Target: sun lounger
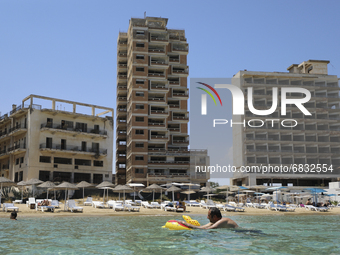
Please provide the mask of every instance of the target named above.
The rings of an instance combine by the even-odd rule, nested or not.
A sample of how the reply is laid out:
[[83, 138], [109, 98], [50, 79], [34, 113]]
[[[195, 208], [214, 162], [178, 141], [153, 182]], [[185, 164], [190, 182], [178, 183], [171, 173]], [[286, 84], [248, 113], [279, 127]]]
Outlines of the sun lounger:
[[225, 211], [234, 211], [235, 213], [236, 209], [236, 208], [232, 206], [228, 205], [224, 205], [221, 209], [223, 209]]
[[52, 212], [54, 212], [55, 208], [54, 206], [37, 206], [36, 210], [38, 211], [41, 210], [43, 212], [49, 210]]
[[68, 208], [71, 212], [75, 211], [79, 211], [83, 212], [83, 208], [78, 206], [76, 206], [76, 204], [74, 200], [68, 200], [68, 205], [67, 203]]
[[124, 207], [125, 210], [132, 211], [138, 211], [139, 212], [140, 211], [140, 207], [136, 206], [132, 206], [131, 204], [125, 204]]
[[13, 204], [17, 203], [22, 204], [22, 200], [15, 200], [14, 199]]
[[151, 202], [151, 205], [155, 207], [153, 208], [157, 208], [161, 209], [161, 205], [157, 202]]
[[151, 209], [154, 209], [155, 207], [147, 202], [148, 201], [142, 201], [141, 203], [143, 207]]
[[105, 204], [103, 202], [97, 201], [92, 201], [92, 207], [97, 208], [97, 207], [104, 208], [105, 208]]
[[266, 208], [266, 205], [261, 204], [257, 203], [253, 203], [253, 207], [258, 209], [262, 209]]
[[199, 204], [198, 202], [194, 200], [190, 200], [189, 203], [190, 206], [200, 206], [200, 202]]
[[60, 207], [59, 203], [60, 204], [58, 200], [52, 200], [51, 202], [51, 206], [56, 207], [54, 208], [59, 208]]
[[269, 203], [269, 208], [268, 208], [269, 210], [282, 211], [287, 211], [287, 208], [285, 206], [279, 205], [274, 205], [272, 202], [270, 205]]
[[27, 206], [27, 207], [31, 208], [31, 205], [34, 205], [34, 209], [35, 209], [37, 202], [36, 204], [35, 198], [29, 198], [26, 204]]
[[230, 208], [236, 209], [234, 210], [236, 211], [243, 212], [246, 210], [242, 207], [237, 207], [227, 204], [226, 203], [225, 207]]
[[119, 211], [124, 211], [124, 207], [122, 203], [114, 203], [113, 202], [112, 207], [114, 211], [121, 210]]
[[135, 202], [137, 206], [141, 206], [141, 204], [142, 200], [135, 200]]
[[86, 201], [84, 202], [84, 206], [88, 205], [92, 205], [92, 197], [87, 197]]
[[15, 207], [13, 203], [3, 203], [3, 211], [7, 212], [7, 210], [10, 210], [17, 211], [15, 210], [19, 211], [19, 207]]

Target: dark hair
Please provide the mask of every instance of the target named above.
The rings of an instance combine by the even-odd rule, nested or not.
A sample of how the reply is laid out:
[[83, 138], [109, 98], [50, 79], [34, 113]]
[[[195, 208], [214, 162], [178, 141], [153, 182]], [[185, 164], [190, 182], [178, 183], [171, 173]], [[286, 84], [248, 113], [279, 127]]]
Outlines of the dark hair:
[[13, 219], [16, 219], [17, 215], [17, 213], [15, 211], [11, 213], [11, 217], [9, 218]]
[[215, 208], [211, 208], [210, 211], [210, 215], [212, 218], [216, 215], [218, 218], [222, 218], [222, 216], [220, 210], [218, 208], [214, 207]]

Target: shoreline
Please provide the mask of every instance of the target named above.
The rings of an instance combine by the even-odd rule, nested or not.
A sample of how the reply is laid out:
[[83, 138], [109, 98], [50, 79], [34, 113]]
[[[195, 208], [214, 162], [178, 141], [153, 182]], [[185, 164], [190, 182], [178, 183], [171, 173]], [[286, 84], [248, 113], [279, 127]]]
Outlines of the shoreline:
[[[159, 209], [152, 209], [140, 208], [140, 212], [119, 211], [115, 212], [113, 209], [103, 208], [95, 208], [91, 206], [86, 206], [78, 205], [83, 208], [83, 212], [76, 212], [72, 213], [69, 211], [64, 211], [63, 206], [55, 209], [55, 212], [45, 212], [37, 211], [34, 209], [30, 209], [24, 204], [15, 204], [15, 206], [19, 207], [18, 218], [25, 217], [25, 218], [34, 217], [92, 217], [121, 216], [125, 217], [130, 216], [157, 216], [182, 217], [182, 215], [201, 215], [206, 216], [208, 212], [208, 209], [196, 207], [187, 207], [187, 212], [170, 212]], [[320, 215], [324, 216], [329, 215], [340, 215], [340, 207], [336, 207], [326, 212], [319, 212], [306, 210], [305, 208], [298, 208], [293, 212], [286, 212], [274, 211], [266, 209], [260, 209], [245, 207], [245, 212], [226, 212], [222, 210], [221, 212], [224, 217], [243, 216], [269, 216], [273, 215], [288, 216], [303, 216], [312, 215], [310, 216]], [[0, 218], [10, 218], [11, 209], [7, 213], [0, 208]]]

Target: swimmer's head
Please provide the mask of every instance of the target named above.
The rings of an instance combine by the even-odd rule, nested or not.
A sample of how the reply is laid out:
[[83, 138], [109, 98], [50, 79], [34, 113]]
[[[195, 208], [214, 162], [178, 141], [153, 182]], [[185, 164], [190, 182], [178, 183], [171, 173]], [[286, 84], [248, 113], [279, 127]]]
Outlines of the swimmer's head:
[[209, 222], [214, 223], [221, 219], [222, 217], [220, 210], [217, 208], [211, 208], [208, 212], [208, 216], [207, 218], [211, 221]]
[[17, 216], [17, 213], [15, 211], [11, 213], [10, 219], [16, 220]]

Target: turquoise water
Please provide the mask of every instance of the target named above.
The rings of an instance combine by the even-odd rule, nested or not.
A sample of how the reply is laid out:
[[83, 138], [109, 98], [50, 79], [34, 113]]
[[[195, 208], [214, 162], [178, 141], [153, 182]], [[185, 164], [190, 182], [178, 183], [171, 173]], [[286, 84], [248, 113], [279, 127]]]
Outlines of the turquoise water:
[[[51, 217], [33, 218], [25, 217], [20, 218], [20, 213], [17, 222], [6, 218], [0, 218], [0, 254], [163, 254], [169, 254], [173, 255], [182, 254], [312, 254], [340, 254], [340, 216], [285, 216], [281, 215], [269, 216], [236, 216], [230, 217], [238, 223], [240, 227], [238, 230], [224, 229], [210, 230], [172, 231], [161, 228], [168, 219], [180, 219], [181, 215], [175, 217], [167, 216], [140, 216], [128, 217], [110, 216], [97, 218], [93, 217]], [[206, 216], [196, 214], [192, 219], [196, 219], [202, 224], [208, 223]]]

